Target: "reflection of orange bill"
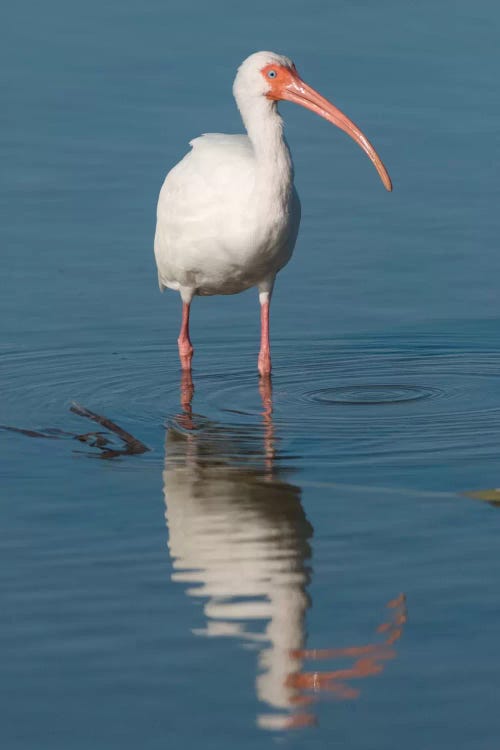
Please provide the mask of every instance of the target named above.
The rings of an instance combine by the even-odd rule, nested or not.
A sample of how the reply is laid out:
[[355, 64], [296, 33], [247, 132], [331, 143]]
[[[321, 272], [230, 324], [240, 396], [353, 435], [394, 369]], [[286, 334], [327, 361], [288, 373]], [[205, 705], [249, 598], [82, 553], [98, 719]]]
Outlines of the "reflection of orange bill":
[[[328, 671], [296, 671], [288, 676], [286, 685], [298, 692], [291, 701], [296, 705], [302, 705], [317, 700], [320, 693], [329, 695], [339, 700], [355, 700], [360, 696], [360, 689], [350, 686], [349, 681], [379, 675], [384, 671], [385, 662], [395, 658], [397, 654], [391, 646], [401, 637], [404, 625], [407, 620], [406, 599], [403, 593], [391, 601], [386, 605], [392, 611], [390, 620], [382, 623], [377, 627], [376, 632], [385, 634], [384, 640], [359, 646], [327, 649], [295, 649], [289, 653], [293, 659], [317, 661], [331, 659], [354, 659], [351, 667]], [[291, 721], [289, 727], [307, 725], [300, 720], [296, 723]], [[311, 714], [296, 714], [303, 718], [307, 716], [309, 722]]]
[[389, 601], [387, 605], [388, 608], [405, 607], [406, 602], [406, 598], [404, 594], [402, 592], [398, 597], [394, 599]]

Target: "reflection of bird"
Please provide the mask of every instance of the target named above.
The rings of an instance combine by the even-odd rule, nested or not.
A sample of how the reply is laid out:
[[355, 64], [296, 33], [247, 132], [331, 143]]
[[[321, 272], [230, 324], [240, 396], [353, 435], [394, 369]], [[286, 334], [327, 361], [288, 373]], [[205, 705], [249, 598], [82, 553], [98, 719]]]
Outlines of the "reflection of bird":
[[[304, 619], [308, 604], [306, 589], [309, 578], [308, 560], [310, 556], [309, 539], [313, 532], [301, 506], [299, 489], [277, 477], [270, 477], [264, 462], [261, 467], [228, 464], [223, 457], [228, 446], [234, 452], [235, 441], [242, 438], [216, 427], [208, 426], [186, 435], [171, 429], [167, 431], [164, 487], [170, 552], [174, 566], [173, 580], [188, 584], [188, 595], [205, 598], [206, 626], [194, 632], [208, 636], [232, 636], [259, 647], [259, 672], [256, 685], [258, 698], [274, 711], [259, 718], [262, 725], [285, 726], [291, 717], [282, 711], [291, 710], [297, 690], [289, 678], [300, 669], [299, 651], [304, 645]], [[243, 441], [240, 445], [240, 462], [254, 448]]]
[[358, 127], [320, 94], [303, 82], [291, 60], [271, 52], [258, 52], [246, 59], [238, 70], [233, 90], [248, 136], [237, 135], [207, 134], [191, 141], [192, 149], [168, 174], [161, 191], [158, 204], [155, 250], [160, 289], [167, 287], [180, 291], [183, 304], [182, 324], [178, 344], [183, 369], [190, 370], [193, 351], [189, 335], [189, 311], [193, 295], [235, 294], [253, 286], [258, 286], [261, 309], [261, 344], [258, 365], [261, 375], [271, 371], [269, 339], [269, 304], [276, 274], [291, 259], [300, 221], [300, 203], [293, 185], [293, 167], [289, 150], [283, 135], [283, 122], [277, 111], [276, 102], [285, 99], [299, 104], [315, 112], [343, 130], [357, 142], [373, 162], [386, 188], [392, 190], [390, 178], [377, 153]]
[[[170, 552], [173, 563], [173, 580], [187, 585], [187, 594], [204, 599], [205, 625], [193, 632], [208, 637], [234, 637], [258, 649], [257, 696], [269, 709], [258, 717], [259, 726], [276, 729], [314, 724], [314, 715], [302, 709], [320, 693], [343, 699], [355, 699], [360, 692], [348, 682], [380, 674], [385, 661], [394, 657], [393, 644], [400, 638], [406, 617], [404, 596], [390, 602], [391, 618], [377, 629], [384, 637], [362, 645], [339, 649], [305, 649], [305, 617], [309, 604], [307, 588], [311, 574], [309, 564], [312, 528], [303, 511], [299, 488], [287, 482], [276, 466], [275, 445], [270, 380], [264, 378], [260, 385], [263, 407], [263, 432], [252, 433], [201, 421], [192, 413], [191, 404], [194, 388], [189, 372], [184, 374], [181, 383], [181, 402], [185, 413], [176, 419], [183, 429], [171, 428], [167, 430], [163, 479]], [[303, 661], [352, 660], [352, 665], [331, 671], [305, 671]]]

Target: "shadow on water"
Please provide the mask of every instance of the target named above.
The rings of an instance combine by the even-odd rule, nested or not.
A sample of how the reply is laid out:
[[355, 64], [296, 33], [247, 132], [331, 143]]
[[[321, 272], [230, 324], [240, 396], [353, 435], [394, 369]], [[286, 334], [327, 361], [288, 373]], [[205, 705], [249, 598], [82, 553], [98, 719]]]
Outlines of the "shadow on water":
[[[382, 673], [384, 662], [396, 656], [393, 646], [400, 636], [407, 617], [403, 595], [389, 603], [390, 618], [378, 627], [379, 635], [371, 642], [346, 648], [313, 650], [306, 647], [306, 613], [312, 602], [308, 590], [312, 575], [311, 559], [314, 530], [303, 508], [300, 488], [287, 481], [287, 470], [279, 465], [279, 452], [272, 415], [272, 390], [270, 381], [261, 382], [262, 422], [256, 433], [210, 422], [191, 411], [194, 387], [190, 376], [184, 375], [181, 384], [181, 413], [167, 429], [165, 444], [164, 493], [170, 553], [173, 564], [172, 580], [185, 586], [187, 596], [204, 599], [204, 623], [192, 633], [209, 638], [234, 638], [257, 653], [255, 692], [262, 707], [256, 722], [261, 728], [277, 730], [316, 724], [312, 705], [323, 694], [350, 701], [357, 698], [360, 691], [349, 682]], [[336, 670], [307, 670], [305, 664], [309, 661], [322, 662], [343, 659], [347, 664]]]

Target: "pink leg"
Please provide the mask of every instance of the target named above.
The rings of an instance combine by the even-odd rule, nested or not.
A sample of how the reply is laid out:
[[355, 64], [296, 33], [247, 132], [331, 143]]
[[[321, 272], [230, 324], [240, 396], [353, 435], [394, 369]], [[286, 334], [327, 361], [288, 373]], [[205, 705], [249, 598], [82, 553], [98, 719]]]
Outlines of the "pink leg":
[[266, 301], [261, 304], [261, 339], [260, 350], [258, 360], [258, 369], [261, 376], [268, 376], [271, 372], [271, 359], [270, 352], [269, 329], [269, 309], [270, 305], [269, 301]]
[[183, 303], [182, 314], [182, 320], [178, 343], [179, 354], [181, 365], [183, 371], [190, 371], [193, 353], [193, 349], [189, 335], [189, 325], [190, 303]]

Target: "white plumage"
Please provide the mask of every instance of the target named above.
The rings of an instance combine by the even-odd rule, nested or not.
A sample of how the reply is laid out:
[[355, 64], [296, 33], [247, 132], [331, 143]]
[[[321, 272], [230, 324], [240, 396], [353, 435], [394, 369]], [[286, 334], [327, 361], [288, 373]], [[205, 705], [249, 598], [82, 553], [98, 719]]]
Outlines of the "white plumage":
[[263, 201], [264, 191], [259, 190], [259, 178], [253, 146], [249, 138], [243, 135], [206, 134], [191, 141], [192, 150], [168, 173], [159, 197], [155, 250], [160, 288], [166, 287], [180, 291], [184, 301], [189, 301], [193, 295], [235, 294], [255, 285], [276, 274], [288, 261], [293, 250], [300, 220], [300, 204], [296, 191], [292, 190], [291, 201], [272, 213]]
[[190, 371], [193, 350], [189, 336], [189, 311], [193, 295], [234, 294], [253, 286], [258, 286], [261, 309], [261, 344], [258, 367], [261, 375], [269, 375], [271, 368], [269, 337], [269, 304], [276, 274], [289, 261], [294, 248], [300, 221], [300, 203], [293, 184], [293, 166], [289, 150], [283, 135], [283, 122], [277, 111], [277, 100], [285, 99], [299, 103], [334, 123], [355, 139], [373, 161], [387, 189], [391, 189], [390, 179], [378, 156], [366, 138], [348, 118], [301, 80], [291, 59], [271, 52], [258, 52], [247, 58], [239, 68], [233, 87], [233, 92], [248, 135], [206, 134], [191, 141], [192, 149], [167, 175], [159, 196], [154, 246], [160, 289], [169, 288], [179, 291], [183, 302], [183, 319], [178, 343], [182, 369]]

